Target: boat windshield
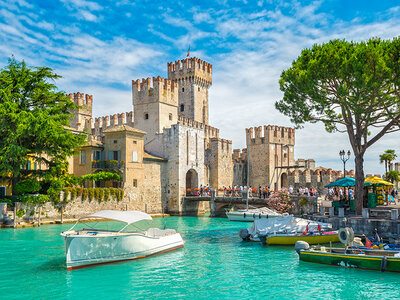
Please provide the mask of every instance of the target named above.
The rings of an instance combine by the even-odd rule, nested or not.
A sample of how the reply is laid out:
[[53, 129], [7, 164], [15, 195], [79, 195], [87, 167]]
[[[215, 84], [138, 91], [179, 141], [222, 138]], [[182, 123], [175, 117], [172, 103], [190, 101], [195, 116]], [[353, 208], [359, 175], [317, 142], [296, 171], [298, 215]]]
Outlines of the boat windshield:
[[153, 223], [152, 220], [142, 220], [131, 224], [127, 224], [116, 221], [111, 220], [97, 219], [82, 219], [75, 224], [70, 230], [85, 230], [87, 229], [99, 231], [120, 232], [143, 232], [149, 229]]

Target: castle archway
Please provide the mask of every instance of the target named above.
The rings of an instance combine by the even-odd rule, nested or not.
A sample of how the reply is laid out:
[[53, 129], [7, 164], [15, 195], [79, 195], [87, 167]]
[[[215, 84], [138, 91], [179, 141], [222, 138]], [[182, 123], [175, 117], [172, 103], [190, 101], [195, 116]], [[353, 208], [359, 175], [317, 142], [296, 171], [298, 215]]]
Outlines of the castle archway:
[[[194, 169], [190, 169], [186, 174], [186, 187], [187, 195], [189, 195], [193, 194], [194, 188], [197, 188], [198, 186], [198, 174]], [[190, 188], [190, 192], [188, 192], [189, 190]]]
[[288, 188], [288, 177], [287, 173], [282, 173], [281, 176], [281, 188]]

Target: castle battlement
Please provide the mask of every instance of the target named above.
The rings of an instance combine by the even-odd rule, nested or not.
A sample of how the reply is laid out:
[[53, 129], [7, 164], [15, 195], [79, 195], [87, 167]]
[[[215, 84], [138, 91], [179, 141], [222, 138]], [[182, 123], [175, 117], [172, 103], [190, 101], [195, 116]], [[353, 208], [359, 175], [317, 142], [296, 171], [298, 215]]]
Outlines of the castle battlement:
[[78, 92], [76, 93], [72, 93], [68, 94], [69, 97], [71, 101], [73, 101], [76, 105], [81, 106], [86, 106], [88, 111], [92, 112], [93, 96], [91, 95], [86, 94]]
[[203, 124], [205, 123], [198, 122], [186, 117], [182, 116], [178, 116], [178, 123], [189, 127], [200, 129], [204, 129], [206, 139], [207, 138], [218, 138], [219, 136], [219, 129], [208, 125]]
[[219, 129], [208, 125], [206, 125], [204, 126], [205, 130], [205, 136], [208, 138], [218, 138], [219, 136]]
[[243, 148], [245, 149], [234, 149], [233, 151], [232, 158], [233, 162], [238, 163], [243, 163], [247, 161], [247, 148]]
[[200, 59], [194, 57], [192, 58], [188, 58], [180, 60], [173, 62], [167, 63], [168, 78], [177, 82], [180, 80], [201, 80], [210, 85], [212, 84], [212, 65]]
[[178, 116], [178, 122], [179, 124], [187, 126], [193, 128], [200, 129], [204, 129], [204, 124], [182, 116]]
[[163, 78], [159, 76], [158, 77], [148, 78], [142, 78], [142, 80], [132, 80], [132, 97], [134, 105], [148, 103], [161, 102], [177, 106], [178, 104], [178, 84], [171, 80]]
[[90, 122], [91, 127], [87, 127], [92, 129], [92, 134], [97, 135], [95, 136], [102, 135], [102, 131], [107, 128], [120, 125], [128, 125], [132, 127], [134, 126], [133, 117], [133, 113], [131, 110], [131, 112], [112, 114], [114, 115], [104, 116], [98, 117], [94, 119], [94, 123], [92, 125], [92, 118]]
[[216, 137], [212, 138], [210, 138], [211, 149], [215, 147], [223, 151], [228, 151], [230, 154], [232, 151], [232, 141], [230, 140], [225, 139]]
[[275, 143], [278, 144], [293, 145], [294, 147], [295, 141], [295, 128], [277, 126], [273, 125], [266, 125], [264, 126], [246, 128], [246, 140], [250, 139], [253, 144]]

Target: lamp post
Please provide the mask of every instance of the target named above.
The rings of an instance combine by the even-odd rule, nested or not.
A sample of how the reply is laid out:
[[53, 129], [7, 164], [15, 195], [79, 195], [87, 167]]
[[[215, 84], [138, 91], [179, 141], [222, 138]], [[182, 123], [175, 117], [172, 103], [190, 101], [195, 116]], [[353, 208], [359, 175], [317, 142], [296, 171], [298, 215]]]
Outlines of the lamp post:
[[344, 165], [344, 177], [346, 177], [345, 174], [346, 166], [345, 168], [346, 162], [349, 160], [351, 153], [349, 149], [347, 153], [347, 157], [344, 155], [346, 154], [344, 150], [341, 150], [339, 153], [340, 158], [342, 161]]

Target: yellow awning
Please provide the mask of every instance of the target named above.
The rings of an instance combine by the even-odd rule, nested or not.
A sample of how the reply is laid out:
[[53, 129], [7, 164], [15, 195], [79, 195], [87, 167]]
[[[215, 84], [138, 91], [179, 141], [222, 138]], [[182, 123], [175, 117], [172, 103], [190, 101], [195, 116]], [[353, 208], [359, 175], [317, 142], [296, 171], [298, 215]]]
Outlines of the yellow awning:
[[372, 184], [378, 184], [390, 186], [393, 186], [393, 184], [380, 178], [376, 176], [371, 176], [373, 177], [367, 177], [365, 180], [365, 182], [368, 182]]

